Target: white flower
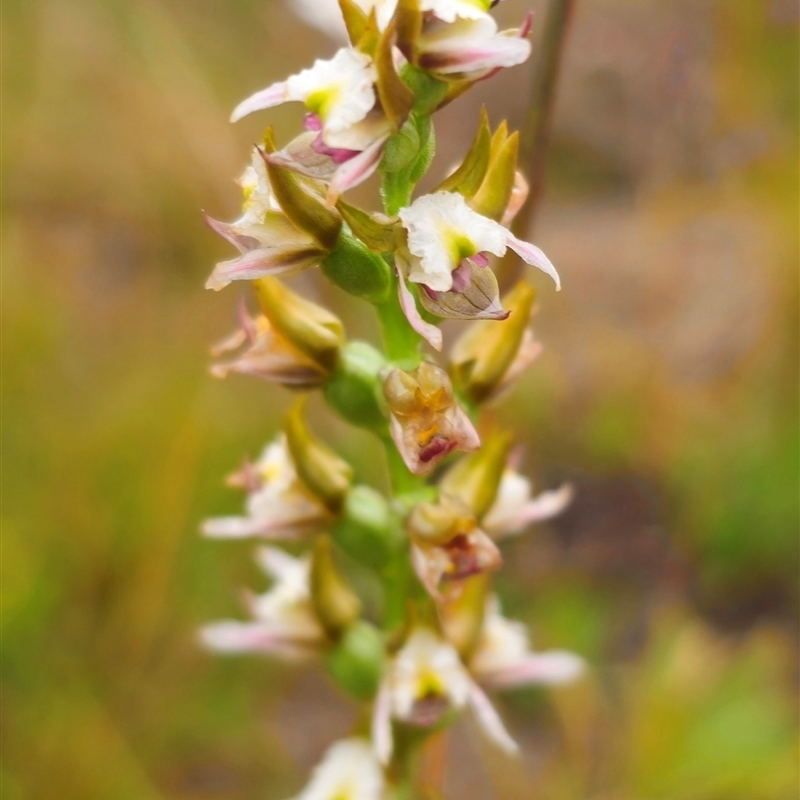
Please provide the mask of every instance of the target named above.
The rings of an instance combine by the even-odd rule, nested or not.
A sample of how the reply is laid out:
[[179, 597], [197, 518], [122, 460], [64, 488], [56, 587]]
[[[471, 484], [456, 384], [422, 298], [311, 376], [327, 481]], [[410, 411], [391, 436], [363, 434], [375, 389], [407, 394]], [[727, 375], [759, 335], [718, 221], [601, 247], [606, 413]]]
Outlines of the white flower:
[[565, 484], [556, 490], [547, 491], [531, 498], [532, 487], [530, 481], [512, 469], [507, 468], [503, 474], [495, 501], [482, 520], [483, 527], [495, 540], [519, 533], [532, 524], [552, 518], [562, 512], [571, 502], [573, 491], [571, 485]]
[[543, 684], [556, 685], [569, 682], [580, 676], [585, 667], [583, 660], [569, 651], [553, 650], [539, 653], [531, 652], [527, 629], [522, 623], [506, 619], [502, 616], [497, 598], [493, 595], [487, 598], [484, 620], [478, 644], [469, 661], [469, 669], [475, 679], [488, 688], [508, 688], [531, 684]]
[[541, 250], [533, 245], [520, 240], [500, 224], [472, 211], [461, 194], [443, 191], [420, 197], [398, 214], [407, 232], [408, 249], [414, 258], [410, 260], [408, 277], [410, 281], [422, 284], [434, 292], [459, 291], [458, 278], [473, 266], [483, 268], [487, 265], [486, 252], [502, 257], [509, 246], [527, 263], [537, 267], [551, 276], [559, 289], [560, 283], [556, 270]]
[[360, 738], [351, 738], [336, 742], [327, 750], [321, 762], [315, 767], [308, 785], [293, 800], [381, 800], [384, 796], [385, 783], [382, 769], [368, 741]]
[[239, 104], [232, 114], [231, 121], [236, 121], [253, 112], [273, 107], [289, 101], [301, 101], [310, 112], [319, 116], [323, 126], [325, 143], [332, 147], [349, 147], [342, 137], [353, 125], [364, 119], [375, 104], [376, 94], [374, 86], [377, 76], [374, 64], [368, 56], [352, 48], [341, 48], [331, 60], [316, 60], [312, 67], [256, 93]]
[[412, 634], [390, 664], [376, 699], [373, 715], [373, 740], [378, 756], [383, 763], [388, 763], [393, 749], [392, 718], [409, 724], [427, 727], [433, 725], [450, 709], [459, 710], [469, 706], [486, 734], [507, 752], [516, 752], [517, 748], [487, 697], [472, 679], [455, 649], [431, 630], [419, 627]]
[[263, 547], [257, 551], [257, 561], [262, 570], [275, 581], [274, 587], [262, 595], [246, 594], [247, 605], [254, 619], [250, 622], [226, 620], [211, 624], [201, 630], [201, 640], [210, 649], [226, 653], [262, 652], [292, 659], [301, 658], [315, 653], [326, 644], [326, 636], [313, 610], [309, 585], [310, 561], [308, 557], [297, 559], [275, 548]]
[[241, 218], [232, 223], [224, 223], [206, 215], [205, 219], [209, 227], [236, 247], [241, 253], [240, 257], [217, 264], [206, 283], [206, 288], [220, 290], [235, 280], [251, 280], [270, 275], [289, 274], [316, 265], [326, 253], [310, 235], [296, 228], [283, 213], [272, 192], [262, 153], [254, 147], [250, 165], [239, 180], [245, 196]]
[[231, 477], [231, 484], [242, 486], [248, 490], [247, 515], [211, 518], [204, 522], [201, 529], [204, 534], [212, 538], [242, 538], [257, 536], [273, 539], [295, 539], [317, 531], [331, 520], [329, 513], [321, 503], [310, 494], [299, 478], [288, 451], [285, 436], [281, 435], [276, 441], [266, 447], [256, 465], [246, 464], [242, 471]]

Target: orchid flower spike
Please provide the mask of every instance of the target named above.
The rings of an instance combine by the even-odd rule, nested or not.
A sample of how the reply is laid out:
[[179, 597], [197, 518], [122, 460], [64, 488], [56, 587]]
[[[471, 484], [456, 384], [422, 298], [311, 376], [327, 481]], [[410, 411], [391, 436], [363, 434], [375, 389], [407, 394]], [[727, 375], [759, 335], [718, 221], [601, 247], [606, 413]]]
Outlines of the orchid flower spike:
[[374, 747], [380, 761], [385, 764], [389, 762], [393, 749], [392, 719], [415, 727], [428, 728], [437, 724], [450, 711], [457, 711], [470, 707], [484, 733], [496, 744], [509, 753], [517, 753], [517, 745], [508, 733], [495, 709], [483, 691], [471, 677], [454, 647], [428, 628], [420, 627], [414, 631], [389, 665], [375, 701], [372, 730]]
[[211, 518], [202, 523], [202, 533], [211, 538], [235, 539], [257, 536], [275, 540], [291, 540], [304, 537], [320, 530], [331, 521], [332, 517], [325, 505], [313, 495], [300, 479], [288, 449], [285, 435], [280, 435], [275, 441], [266, 447], [256, 464], [246, 463], [242, 470], [229, 478], [229, 484], [247, 489], [246, 516], [231, 516]]
[[246, 593], [246, 602], [253, 619], [249, 622], [225, 620], [210, 624], [201, 630], [201, 640], [209, 649], [228, 654], [235, 654], [252, 652], [272, 655], [292, 660], [307, 658], [321, 651], [328, 643], [324, 630], [314, 612], [309, 584], [310, 557], [297, 559], [273, 547], [260, 547], [256, 555], [257, 563], [266, 574], [274, 580], [274, 585], [268, 592], [258, 595]]
[[390, 372], [384, 383], [384, 395], [390, 410], [390, 434], [409, 471], [416, 475], [427, 474], [445, 457], [454, 450], [465, 451], [476, 450], [480, 444], [479, 436], [463, 409], [455, 401], [450, 380], [446, 372], [435, 364], [423, 361], [417, 369], [407, 372], [397, 369]]
[[474, 678], [487, 689], [502, 689], [534, 684], [558, 685], [570, 682], [580, 677], [585, 668], [584, 660], [569, 651], [553, 650], [537, 653], [530, 650], [528, 632], [522, 623], [509, 620], [502, 616], [498, 599], [494, 594], [487, 597], [483, 623], [477, 645], [469, 660], [469, 669]]
[[328, 748], [322, 760], [313, 770], [309, 784], [292, 800], [385, 800], [385, 781], [382, 768], [369, 742], [365, 739], [354, 737], [338, 741]]

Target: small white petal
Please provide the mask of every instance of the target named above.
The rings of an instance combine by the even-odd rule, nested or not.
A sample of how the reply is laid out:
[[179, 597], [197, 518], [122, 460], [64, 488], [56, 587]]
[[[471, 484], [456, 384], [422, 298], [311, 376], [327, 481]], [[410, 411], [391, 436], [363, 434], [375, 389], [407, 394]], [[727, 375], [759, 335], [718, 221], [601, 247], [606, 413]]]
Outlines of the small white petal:
[[383, 800], [385, 788], [383, 771], [369, 743], [363, 738], [351, 738], [336, 742], [327, 750], [322, 760], [314, 769], [309, 783], [293, 800]]
[[585, 670], [585, 661], [569, 651], [553, 650], [540, 653], [530, 653], [520, 660], [481, 677], [481, 681], [486, 685], [496, 689], [511, 688], [532, 684], [547, 685], [560, 685], [571, 682], [580, 676]]
[[517, 744], [507, 731], [499, 715], [490, 700], [477, 684], [470, 682], [469, 703], [480, 726], [490, 739], [508, 754], [517, 754], [519, 749]]
[[392, 696], [389, 684], [385, 679], [381, 684], [374, 702], [372, 721], [372, 739], [376, 755], [381, 763], [388, 764], [393, 750], [393, 742], [391, 716], [392, 706]]
[[[335, 133], [343, 131], [365, 118], [374, 105], [376, 97], [374, 87], [376, 71], [371, 59], [364, 54], [351, 48], [341, 48], [331, 60], [316, 60], [312, 67], [290, 77], [286, 83], [287, 99], [302, 101], [322, 119], [324, 139], [326, 132]], [[310, 100], [313, 106], [308, 106]]]
[[242, 622], [231, 620], [226, 620], [208, 625], [201, 629], [200, 636], [202, 643], [210, 649], [220, 652], [232, 654], [254, 652], [274, 652], [279, 646], [279, 639], [265, 626], [257, 622]]

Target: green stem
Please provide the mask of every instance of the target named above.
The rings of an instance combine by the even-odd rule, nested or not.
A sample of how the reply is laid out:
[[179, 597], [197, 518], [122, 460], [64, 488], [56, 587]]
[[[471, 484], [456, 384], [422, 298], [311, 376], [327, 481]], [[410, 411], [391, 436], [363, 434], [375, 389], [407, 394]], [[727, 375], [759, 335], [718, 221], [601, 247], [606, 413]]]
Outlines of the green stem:
[[402, 368], [411, 369], [417, 366], [420, 360], [420, 337], [411, 327], [401, 309], [397, 295], [396, 277], [388, 300], [374, 306], [380, 322], [386, 353], [389, 359]]

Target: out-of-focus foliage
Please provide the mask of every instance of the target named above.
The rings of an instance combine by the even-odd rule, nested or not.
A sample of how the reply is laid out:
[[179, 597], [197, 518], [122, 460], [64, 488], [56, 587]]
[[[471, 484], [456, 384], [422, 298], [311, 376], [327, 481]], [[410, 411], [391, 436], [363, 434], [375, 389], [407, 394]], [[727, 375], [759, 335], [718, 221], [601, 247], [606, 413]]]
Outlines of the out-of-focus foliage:
[[[780, 800], [797, 796], [797, 393], [797, 6], [789, 0], [737, 3], [726, 0], [580, 0], [567, 55], [554, 127], [548, 189], [535, 236], [563, 275], [563, 293], [542, 292], [536, 328], [546, 353], [497, 414], [526, 433], [526, 469], [543, 489], [569, 477], [578, 489], [575, 504], [558, 522], [506, 546], [507, 570], [499, 588], [509, 612], [531, 624], [535, 645], [573, 648], [595, 665], [589, 680], [569, 690], [511, 693], [500, 701], [526, 751], [520, 763], [487, 753], [480, 767], [467, 728], [457, 730], [431, 766], [449, 798]], [[3, 403], [3, 799], [288, 798], [329, 741], [349, 731], [353, 709], [315, 676], [254, 659], [213, 659], [199, 650], [193, 633], [200, 622], [237, 610], [236, 586], [262, 587], [247, 545], [222, 547], [195, 534], [201, 517], [235, 511], [240, 498], [222, 486], [222, 476], [269, 440], [290, 400], [288, 393], [237, 376], [218, 383], [207, 376], [207, 346], [233, 328], [237, 291], [210, 298], [201, 284], [226, 247], [201, 226], [201, 207], [223, 219], [235, 216], [238, 194], [228, 178], [239, 173], [264, 120], [228, 126], [228, 112], [243, 95], [303, 66], [331, 45], [276, 1], [151, 0], [122, 4], [85, 0], [13, 0], [4, 4]], [[438, 120], [438, 177], [466, 150], [480, 102], [516, 128], [523, 118], [527, 72], [517, 68], [446, 111]], [[381, 456], [366, 436], [327, 415], [320, 402], [311, 408], [332, 443], [370, 481]], [[375, 335], [367, 309], [309, 275], [309, 290], [337, 310], [351, 336]], [[272, 114], [279, 138], [298, 117], [289, 108]], [[518, 0], [499, 9], [510, 21], [521, 9]]]

